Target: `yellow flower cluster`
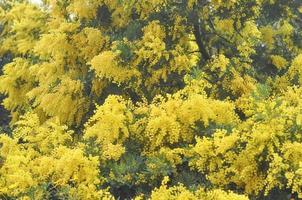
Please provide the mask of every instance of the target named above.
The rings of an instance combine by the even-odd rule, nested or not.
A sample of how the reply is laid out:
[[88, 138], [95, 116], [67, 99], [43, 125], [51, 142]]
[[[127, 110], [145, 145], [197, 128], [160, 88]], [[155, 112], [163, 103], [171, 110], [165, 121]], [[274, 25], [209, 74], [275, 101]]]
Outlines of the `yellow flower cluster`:
[[[199, 94], [189, 93], [194, 89], [201, 88], [195, 83], [191, 83], [193, 84], [166, 99], [160, 96], [150, 105], [144, 105], [138, 108], [140, 115], [144, 115], [146, 117], [141, 118], [138, 124], [134, 124], [135, 132], [140, 134], [140, 139], [142, 136], [144, 141], [149, 143], [145, 150], [149, 151], [162, 146], [176, 144], [182, 142], [191, 142], [194, 138], [194, 126], [199, 123], [203, 123], [203, 126], [208, 127], [210, 123], [225, 124], [233, 125], [237, 123], [237, 118], [235, 114], [233, 105], [229, 102], [223, 102], [209, 98], [203, 93]], [[142, 124], [145, 128], [143, 133], [140, 132]], [[186, 95], [186, 98], [182, 97]]]
[[216, 70], [220, 72], [220, 73], [224, 73], [226, 71], [227, 67], [228, 63], [229, 65], [230, 60], [223, 55], [221, 54], [216, 57], [212, 59], [214, 60], [210, 63], [210, 65], [212, 71], [216, 71]]
[[219, 31], [224, 34], [228, 33], [231, 34], [234, 32], [234, 20], [232, 19], [222, 19], [220, 20], [216, 19], [215, 24], [216, 22], [216, 26]]
[[[301, 89], [292, 89], [289, 90], [280, 97], [266, 101], [256, 102], [255, 101], [249, 104], [253, 114], [249, 119], [243, 122], [235, 129], [230, 132], [223, 130], [217, 130], [210, 139], [209, 137], [198, 138], [196, 144], [192, 149], [194, 158], [191, 162], [191, 166], [205, 173], [209, 173], [208, 177], [211, 182], [218, 185], [225, 185], [232, 182], [241, 187], [248, 193], [257, 193], [263, 190], [267, 192], [276, 187], [284, 187], [284, 181], [279, 174], [286, 174], [287, 183], [286, 187], [290, 187], [294, 191], [301, 195], [300, 188], [302, 183], [298, 181], [301, 159], [300, 142], [291, 143], [287, 140], [291, 137], [291, 128], [295, 123], [300, 114], [297, 108], [301, 108], [301, 102], [298, 96], [301, 96]], [[267, 171], [263, 171], [263, 169], [259, 168], [257, 162], [269, 163]], [[296, 136], [299, 142], [301, 139], [297, 131]]]
[[1, 136], [0, 141], [1, 145], [0, 154], [2, 161], [0, 172], [1, 177], [0, 182], [0, 191], [1, 195], [7, 195], [18, 198], [31, 199], [43, 199], [50, 195], [53, 189], [58, 190], [58, 197], [71, 199], [73, 198], [88, 199], [96, 199], [102, 196], [110, 198], [110, 195], [105, 191], [99, 190], [98, 186], [101, 182], [98, 169], [99, 162], [98, 157], [86, 156], [84, 151], [80, 146], [76, 147], [72, 147], [72, 143], [71, 138], [72, 132], [67, 130], [67, 127], [59, 125], [56, 121], [49, 121], [41, 123], [37, 115], [33, 113], [28, 113], [17, 123], [17, 127], [14, 134], [16, 138], [11, 138], [4, 135]]
[[[4, 30], [6, 32], [13, 31], [17, 33], [3, 42], [3, 46], [0, 52], [3, 53], [8, 50], [20, 55], [25, 55], [30, 52], [32, 52], [35, 46], [36, 42], [36, 35], [34, 34], [42, 33], [46, 30], [43, 25], [45, 23], [46, 17], [45, 13], [39, 9], [32, 5], [29, 5], [25, 3], [17, 3], [12, 9], [5, 13], [2, 9], [1, 16], [1, 21], [10, 25], [6, 26]], [[11, 29], [9, 31], [8, 27]]]
[[223, 0], [200, 1], [196, 0], [139, 0], [44, 0], [39, 6], [24, 0], [0, 1], [0, 152], [0, 199], [81, 199], [85, 200], [106, 199], [174, 199], [245, 200], [273, 196], [275, 192], [302, 198], [302, 86], [301, 9], [298, 1], [255, 0], [251, 1]]
[[167, 60], [169, 55], [168, 55], [165, 50], [166, 49], [165, 44], [163, 40], [165, 37], [164, 27], [160, 26], [159, 21], [154, 21], [147, 24], [149, 25], [144, 28], [144, 35], [141, 42], [142, 48], [141, 48], [136, 52], [138, 56], [139, 61], [137, 62], [141, 62], [141, 60], [146, 60], [150, 61], [150, 65], [152, 66], [159, 62], [159, 60], [163, 57]]
[[[28, 70], [29, 66], [29, 64], [27, 60], [21, 58], [17, 58], [12, 62], [6, 65], [3, 70], [4, 71], [4, 75], [0, 77], [0, 91], [5, 94], [9, 95], [12, 98], [7, 98], [3, 101], [3, 105], [8, 109], [10, 110], [14, 110], [13, 115], [13, 121], [17, 120], [17, 119], [19, 115], [19, 111], [23, 109], [27, 106], [26, 97], [27, 92], [29, 92], [32, 87], [33, 82], [30, 80], [31, 76]], [[22, 90], [19, 89], [22, 88]]]
[[[198, 189], [196, 192], [192, 192], [182, 185], [181, 185], [170, 187], [167, 186], [167, 182], [170, 180], [166, 177], [165, 177], [160, 187], [152, 191], [151, 198], [149, 199], [154, 200], [175, 200], [173, 199], [180, 200], [198, 200], [202, 199], [221, 200], [248, 200], [247, 196], [235, 194], [231, 192], [226, 192], [222, 190], [217, 189], [215, 190], [206, 191], [202, 188]], [[135, 199], [138, 200], [139, 198]]]
[[276, 68], [280, 70], [284, 68], [286, 68], [287, 64], [288, 64], [287, 60], [280, 56], [276, 55], [272, 55], [271, 57], [272, 61], [272, 63], [275, 67], [276, 65]]
[[104, 51], [99, 55], [94, 57], [91, 61], [91, 68], [95, 70], [97, 75], [101, 78], [109, 78], [107, 79], [114, 81], [112, 82], [120, 83], [128, 81], [134, 76], [136, 75], [135, 71], [130, 69], [126, 69], [128, 68], [128, 66], [124, 66], [124, 67], [120, 66], [118, 60], [118, 54], [111, 51]]
[[132, 122], [132, 114], [127, 107], [127, 103], [123, 101], [123, 99], [117, 96], [109, 96], [105, 102], [102, 106], [98, 107], [95, 113], [86, 124], [86, 130], [83, 138], [87, 140], [92, 139], [100, 146], [102, 157], [105, 159], [111, 159], [118, 160], [125, 151], [123, 144], [127, 139], [129, 135], [128, 125]]
[[294, 79], [297, 75], [298, 76], [299, 82], [300, 83], [302, 83], [302, 71], [301, 67], [302, 63], [302, 54], [299, 54], [299, 55], [295, 57], [291, 64], [290, 68], [288, 72], [288, 74], [290, 78], [290, 79]]
[[69, 12], [74, 14], [80, 18], [85, 18], [90, 19], [96, 16], [96, 12], [98, 7], [101, 3], [101, 1], [99, 0], [74, 0], [76, 1], [72, 1], [72, 2], [67, 8], [67, 9]]

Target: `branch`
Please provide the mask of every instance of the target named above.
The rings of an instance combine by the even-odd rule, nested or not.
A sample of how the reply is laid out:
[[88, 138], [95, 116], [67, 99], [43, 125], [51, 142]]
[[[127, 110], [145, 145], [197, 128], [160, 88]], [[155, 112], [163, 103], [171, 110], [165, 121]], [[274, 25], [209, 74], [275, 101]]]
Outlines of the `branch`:
[[210, 56], [206, 49], [206, 48], [202, 41], [202, 37], [200, 28], [199, 19], [196, 23], [196, 20], [193, 24], [193, 33], [195, 37], [197, 45], [198, 45], [199, 51], [200, 52], [202, 56], [206, 61], [210, 59]]

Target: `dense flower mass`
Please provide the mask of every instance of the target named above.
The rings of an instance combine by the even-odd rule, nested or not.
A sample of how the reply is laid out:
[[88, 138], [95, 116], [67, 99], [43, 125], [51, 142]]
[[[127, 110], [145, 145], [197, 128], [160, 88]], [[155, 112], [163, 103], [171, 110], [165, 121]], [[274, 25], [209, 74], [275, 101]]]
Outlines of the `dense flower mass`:
[[193, 200], [280, 200], [302, 198], [302, 0], [68, 0], [43, 0], [38, 4], [28, 0], [0, 0], [0, 199], [45, 200], [65, 199], [84, 200], [110, 199]]

